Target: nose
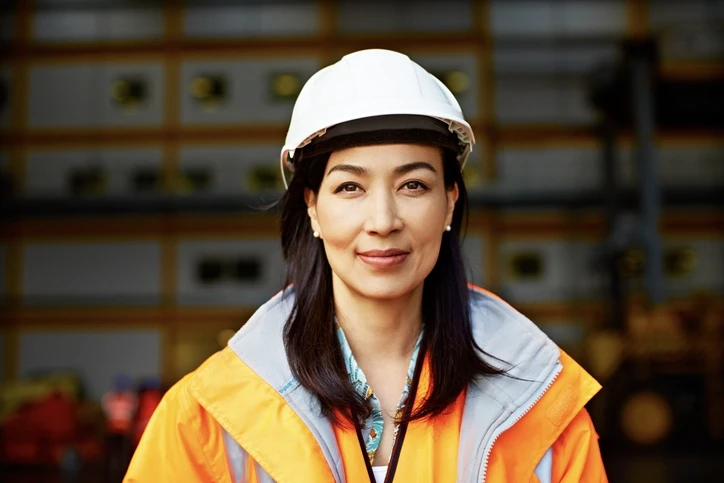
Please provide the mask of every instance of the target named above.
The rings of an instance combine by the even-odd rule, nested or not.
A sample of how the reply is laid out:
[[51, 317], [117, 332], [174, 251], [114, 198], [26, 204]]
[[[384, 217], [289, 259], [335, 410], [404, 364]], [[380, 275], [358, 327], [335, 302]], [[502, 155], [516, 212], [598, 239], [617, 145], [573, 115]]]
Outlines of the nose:
[[380, 190], [372, 196], [368, 196], [367, 217], [365, 225], [365, 231], [370, 234], [376, 234], [382, 236], [386, 236], [403, 228], [403, 222], [399, 215], [397, 203], [394, 195], [386, 190]]

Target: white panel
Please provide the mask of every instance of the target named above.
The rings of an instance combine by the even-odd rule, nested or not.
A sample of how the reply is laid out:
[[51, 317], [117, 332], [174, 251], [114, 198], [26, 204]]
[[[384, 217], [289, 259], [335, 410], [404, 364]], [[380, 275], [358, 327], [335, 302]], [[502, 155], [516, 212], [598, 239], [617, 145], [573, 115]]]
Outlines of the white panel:
[[[293, 107], [293, 101], [285, 100], [275, 100], [272, 94], [272, 78], [274, 74], [299, 74], [303, 83], [320, 68], [319, 60], [315, 58], [276, 58], [262, 60], [252, 59], [238, 59], [226, 61], [212, 61], [184, 62], [182, 69], [181, 110], [182, 122], [186, 124], [257, 123], [281, 123], [286, 125], [290, 119]], [[214, 77], [219, 76], [227, 81], [228, 97], [217, 109], [207, 110], [190, 95], [188, 87], [194, 78], [207, 75]]]
[[56, 42], [71, 41], [124, 40], [156, 39], [161, 38], [164, 32], [164, 23], [163, 10], [159, 8], [105, 8], [94, 10], [87, 8], [69, 8], [46, 10], [37, 10], [33, 18], [34, 40]]
[[9, 128], [11, 121], [11, 108], [13, 96], [12, 95], [12, 88], [11, 83], [12, 73], [10, 67], [2, 67], [0, 70], [0, 82], [5, 95], [1, 94], [5, 98], [0, 101], [0, 131]]
[[30, 244], [24, 246], [22, 291], [24, 304], [91, 305], [103, 304], [120, 305], [147, 305], [159, 303], [160, 295], [161, 265], [160, 248], [159, 242], [121, 242]]
[[[161, 123], [163, 118], [163, 65], [159, 63], [115, 64], [100, 64], [68, 65], [38, 65], [30, 68], [30, 80], [29, 125], [34, 128], [67, 127], [135, 126], [157, 125]], [[145, 82], [147, 92], [145, 101], [134, 110], [126, 110], [117, 105], [112, 98], [110, 89], [113, 82], [123, 79], [138, 79]]]
[[19, 377], [30, 377], [37, 374], [59, 371], [71, 371], [79, 375], [90, 398], [98, 400], [111, 388], [114, 377], [120, 374], [127, 375], [135, 381], [149, 377], [159, 378], [161, 374], [162, 354], [162, 337], [160, 331], [153, 329], [133, 330], [57, 331], [24, 332], [19, 335]]
[[251, 180], [253, 168], [267, 168], [275, 171], [279, 170], [279, 145], [245, 145], [243, 146], [206, 147], [185, 147], [180, 150], [180, 159], [179, 163], [181, 171], [200, 168], [209, 170], [211, 174], [210, 187], [209, 185], [207, 193], [254, 193], [255, 187]]
[[462, 108], [465, 116], [469, 120], [476, 119], [478, 115], [479, 94], [479, 90], [483, 89], [479, 81], [477, 58], [474, 53], [421, 54], [410, 54], [411, 59], [418, 63], [425, 69], [434, 73], [438, 72], [457, 71], [463, 72], [468, 78], [469, 82], [469, 86], [466, 91], [456, 95], [456, 97]]
[[549, 0], [545, 1], [531, 0], [493, 0], [491, 7], [491, 23], [493, 36], [519, 36], [524, 37], [539, 36], [554, 37], [561, 36], [620, 35], [626, 32], [626, 6], [624, 0]]
[[[275, 238], [246, 238], [234, 240], [205, 240], [183, 241], [178, 244], [178, 304], [186, 305], [258, 306], [282, 289], [284, 278], [284, 264], [279, 240]], [[259, 260], [261, 267], [259, 279], [252, 282], [243, 282], [228, 278], [213, 283], [205, 284], [197, 279], [197, 263], [203, 259], [214, 258], [230, 261], [240, 258]]]
[[538, 123], [577, 124], [591, 124], [596, 118], [596, 113], [589, 104], [584, 80], [565, 77], [557, 79], [553, 77], [534, 79], [517, 76], [508, 78], [502, 77], [496, 77], [495, 98], [495, 111], [498, 122], [502, 124], [534, 124]]
[[696, 292], [709, 292], [713, 291], [720, 295], [724, 294], [724, 239], [691, 239], [687, 240], [678, 238], [674, 240], [664, 240], [664, 251], [668, 248], [684, 247], [693, 249], [697, 254], [698, 261], [693, 271], [682, 277], [667, 277], [665, 283], [668, 296], [676, 297], [692, 295]]
[[186, 36], [207, 38], [218, 37], [230, 37], [301, 36], [314, 34], [319, 28], [319, 2], [307, 2], [296, 4], [286, 3], [269, 5], [259, 4], [245, 5], [203, 6], [191, 5], [185, 8], [184, 31]]
[[378, 0], [361, 2], [356, 0], [342, 0], [338, 7], [338, 25], [341, 33], [386, 33], [409, 32], [439, 32], [452, 31], [458, 33], [462, 31], [472, 29], [473, 25], [472, 9], [470, 0], [457, 0], [453, 1], [445, 0], [426, 0], [413, 2], [391, 1], [382, 1]]
[[527, 149], [504, 149], [497, 152], [497, 188], [504, 193], [522, 193], [545, 192], [576, 191], [597, 189], [602, 187], [602, 180], [603, 168], [600, 151], [595, 148], [531, 148]]
[[[602, 276], [595, 273], [593, 269], [597, 248], [594, 243], [560, 240], [508, 239], [501, 242], [499, 246], [501, 267], [501, 293], [503, 297], [515, 302], [539, 302], [573, 300], [601, 296]], [[542, 272], [539, 279], [516, 279], [510, 271], [510, 257], [519, 253], [536, 253], [542, 257]]]
[[106, 174], [108, 183], [108, 194], [113, 195], [133, 193], [132, 179], [134, 172], [140, 168], [150, 168], [160, 170], [162, 161], [162, 148], [138, 148], [134, 149], [104, 150], [100, 151], [83, 150], [63, 151], [31, 151], [28, 155], [26, 164], [24, 193], [28, 196], [69, 196], [69, 177], [72, 171], [79, 168], [98, 167]]
[[472, 283], [478, 286], [485, 286], [485, 279], [484, 252], [486, 243], [484, 237], [480, 234], [470, 231], [464, 236], [462, 247], [467, 270], [468, 282]]
[[6, 289], [5, 284], [7, 276], [6, 269], [7, 271], [7, 248], [5, 244], [0, 244], [0, 306], [5, 305], [7, 301], [6, 300]]

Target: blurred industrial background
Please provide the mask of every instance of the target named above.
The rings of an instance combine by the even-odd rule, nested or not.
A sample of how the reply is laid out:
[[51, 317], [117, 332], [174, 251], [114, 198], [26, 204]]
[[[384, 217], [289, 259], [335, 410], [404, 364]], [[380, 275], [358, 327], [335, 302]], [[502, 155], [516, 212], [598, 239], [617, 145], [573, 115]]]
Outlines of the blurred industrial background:
[[[534, 321], [601, 381], [605, 389], [590, 404], [612, 482], [667, 482], [723, 481], [724, 465], [724, 87], [724, 2], [712, 0], [486, 0], [367, 1], [219, 0], [164, 2], [121, 0], [4, 0], [0, 9], [0, 307], [0, 470], [6, 481], [116, 481], [106, 468], [109, 452], [102, 398], [112, 390], [137, 390], [136, 407], [153, 408], [154, 397], [223, 346], [256, 308], [280, 289], [283, 277], [276, 212], [259, 210], [282, 192], [277, 160], [296, 95], [309, 75], [352, 50], [387, 47], [406, 53], [445, 82], [458, 98], [479, 139], [465, 173], [473, 204], [465, 247], [471, 281], [501, 295]], [[142, 414], [128, 431], [142, 431]]]

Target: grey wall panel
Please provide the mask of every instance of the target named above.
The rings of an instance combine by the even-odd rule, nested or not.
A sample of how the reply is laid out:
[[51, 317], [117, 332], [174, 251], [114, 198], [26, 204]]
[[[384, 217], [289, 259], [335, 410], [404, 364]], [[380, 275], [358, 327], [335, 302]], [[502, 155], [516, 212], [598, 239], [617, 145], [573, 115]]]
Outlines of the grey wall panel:
[[140, 40], [159, 39], [163, 36], [165, 23], [162, 9], [158, 7], [132, 8], [114, 7], [97, 9], [65, 7], [61, 9], [37, 10], [33, 17], [33, 32], [35, 40], [45, 42], [123, 40]]
[[34, 331], [22, 332], [19, 337], [19, 357], [18, 368], [20, 377], [28, 377], [39, 374], [57, 371], [71, 371], [79, 375], [90, 397], [97, 400], [112, 387], [113, 379], [117, 374], [124, 374], [136, 380], [148, 377], [160, 377], [162, 360], [162, 337], [160, 331], [152, 329], [132, 330], [56, 331]]
[[[29, 108], [29, 124], [31, 128], [95, 127], [160, 125], [163, 117], [163, 63], [148, 62], [131, 64], [106, 63], [66, 65], [36, 65], [30, 69], [29, 89], [30, 93]], [[134, 109], [124, 109], [111, 98], [111, 84], [121, 79], [138, 80], [144, 83], [146, 92], [144, 100]]]
[[504, 149], [497, 152], [497, 188], [506, 193], [558, 192], [563, 191], [574, 191], [598, 189], [602, 187], [602, 175], [603, 171], [600, 151], [595, 148], [550, 148]]
[[[317, 58], [299, 58], [249, 59], [243, 58], [225, 61], [185, 61], [182, 66], [181, 115], [183, 124], [266, 123], [274, 123], [287, 124], [293, 110], [293, 100], [275, 100], [272, 91], [272, 80], [274, 75], [291, 73], [300, 76], [303, 83], [320, 68], [320, 64]], [[200, 76], [217, 76], [226, 80], [228, 93], [226, 99], [216, 109], [210, 110], [199, 104], [189, 92], [188, 88], [194, 78]]]
[[412, 3], [400, 1], [383, 1], [377, 0], [362, 2], [354, 0], [342, 0], [338, 7], [338, 24], [340, 32], [349, 33], [386, 33], [390, 34], [398, 32], [438, 32], [451, 31], [458, 32], [473, 29], [473, 12], [470, 0], [445, 1], [441, 0], [425, 0]]
[[481, 83], [478, 74], [478, 67], [477, 58], [474, 53], [460, 53], [430, 54], [419, 53], [410, 55], [411, 59], [418, 63], [427, 70], [434, 74], [439, 72], [444, 73], [450, 71], [458, 71], [463, 73], [467, 76], [469, 84], [468, 88], [460, 94], [456, 94], [456, 97], [461, 106], [465, 115], [466, 119], [472, 120], [477, 119], [479, 112], [479, 98], [481, 90], [485, 88]]
[[658, 34], [660, 57], [663, 61], [710, 61], [717, 62], [724, 57], [724, 31], [722, 27], [723, 21], [719, 20], [706, 23], [691, 23], [674, 26], [664, 29]]
[[591, 124], [596, 118], [596, 112], [588, 105], [586, 87], [583, 79], [576, 79], [568, 77], [558, 78], [527, 78], [523, 76], [505, 77], [500, 76], [496, 78], [495, 95], [495, 106], [496, 118], [500, 124], [524, 124], [551, 123], [564, 125], [569, 124]]
[[253, 179], [255, 169], [267, 170], [276, 175], [279, 170], [279, 145], [246, 145], [242, 146], [207, 147], [191, 146], [183, 147], [180, 151], [179, 165], [182, 172], [200, 169], [209, 171], [211, 176], [209, 187], [205, 192], [230, 194], [235, 193], [252, 193], [260, 191]]
[[134, 174], [140, 169], [161, 170], [162, 158], [162, 148], [150, 147], [149, 148], [57, 151], [33, 151], [29, 152], [26, 162], [24, 194], [29, 197], [40, 196], [70, 196], [69, 185], [69, 178], [74, 170], [92, 167], [101, 169], [107, 180], [107, 194], [112, 195], [130, 194], [134, 192], [132, 182]]
[[[660, 182], [663, 187], [679, 189], [716, 189], [724, 187], [724, 145], [696, 146], [682, 146], [660, 145], [655, 152], [658, 165]], [[637, 181], [635, 149], [622, 147], [619, 151], [620, 178], [623, 186], [634, 187]]]
[[654, 30], [678, 24], [686, 24], [705, 23], [709, 21], [724, 21], [724, 4], [716, 0], [690, 0], [683, 2], [676, 0], [659, 0], [655, 2], [647, 2], [648, 12], [648, 25]]
[[496, 75], [517, 74], [545, 74], [556, 75], [565, 74], [586, 76], [602, 64], [612, 63], [619, 53], [619, 45], [612, 42], [607, 44], [593, 45], [578, 45], [574, 43], [558, 46], [543, 45], [517, 46], [495, 46], [493, 50], [493, 67]]
[[36, 66], [30, 68], [29, 79], [29, 127], [84, 127], [102, 122], [102, 109], [93, 93], [100, 83], [99, 67], [90, 65], [71, 65], [59, 66]]
[[692, 295], [698, 292], [714, 292], [721, 296], [724, 292], [724, 240], [720, 238], [697, 238], [687, 239], [683, 237], [664, 239], [664, 251], [673, 248], [689, 248], [694, 250], [698, 260], [692, 271], [685, 275], [678, 277], [668, 276], [665, 281], [665, 286], [668, 296], [677, 297], [683, 297]]
[[0, 100], [0, 130], [4, 130], [9, 128], [11, 123], [11, 109], [13, 96], [12, 91], [11, 78], [12, 80], [12, 70], [8, 67], [0, 67], [0, 87], [4, 91], [3, 94], [4, 99]]
[[184, 21], [184, 32], [186, 36], [191, 37], [211, 38], [216, 37], [266, 37], [303, 36], [312, 35], [319, 30], [319, 2], [289, 3], [285, 2], [278, 4], [263, 4], [259, 3], [244, 5], [190, 5], [186, 7]]
[[27, 305], [93, 305], [100, 304], [123, 305], [148, 305], [158, 303], [160, 299], [161, 261], [160, 243], [151, 241], [128, 242], [46, 243], [29, 244], [24, 247], [22, 280], [23, 302]]
[[721, 26], [724, 22], [724, 3], [717, 0], [696, 0], [684, 2], [673, 0], [661, 0], [656, 2], [648, 2], [648, 27], [655, 35], [659, 41], [660, 56], [664, 61], [697, 60], [712, 60], [717, 61], [724, 56], [724, 30]]
[[[282, 288], [284, 279], [284, 264], [282, 259], [280, 241], [276, 238], [254, 238], [229, 240], [189, 240], [178, 242], [178, 304], [183, 305], [191, 305], [256, 306], [262, 304]], [[206, 259], [219, 259], [227, 263], [223, 277], [214, 283], [204, 283], [198, 278], [199, 262]], [[260, 264], [257, 280], [235, 280], [229, 270], [233, 270], [233, 263], [240, 258]]]
[[[499, 248], [501, 268], [501, 293], [505, 298], [515, 302], [540, 302], [572, 300], [601, 297], [602, 275], [596, 273], [593, 268], [597, 249], [596, 244], [588, 242], [563, 240], [505, 239], [500, 242]], [[539, 278], [523, 279], [516, 278], [510, 269], [511, 257], [520, 253], [539, 255], [542, 261], [542, 269]]]
[[661, 182], [663, 186], [682, 188], [707, 188], [724, 187], [724, 145], [719, 146], [699, 147], [680, 147], [666, 146], [660, 147], [658, 151]]
[[607, 35], [624, 35], [627, 26], [626, 3], [622, 0], [548, 0], [544, 1], [532, 0], [492, 0], [490, 16], [493, 35], [503, 37], [539, 37]]
[[467, 270], [468, 281], [478, 286], [485, 286], [485, 276], [484, 253], [486, 243], [485, 239], [481, 234], [470, 231], [464, 237], [462, 247]]

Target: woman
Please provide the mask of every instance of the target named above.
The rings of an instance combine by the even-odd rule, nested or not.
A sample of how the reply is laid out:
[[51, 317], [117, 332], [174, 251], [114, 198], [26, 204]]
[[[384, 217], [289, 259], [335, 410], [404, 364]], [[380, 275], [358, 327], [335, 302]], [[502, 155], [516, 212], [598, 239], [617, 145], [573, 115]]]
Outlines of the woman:
[[440, 82], [402, 54], [378, 49], [353, 53], [309, 79], [296, 103], [281, 161], [295, 171], [282, 202], [281, 239], [288, 270], [289, 287], [258, 310], [226, 347], [170, 389], [153, 417], [130, 466], [125, 481], [320, 482], [397, 482], [606, 481], [594, 429], [584, 406], [600, 386], [527, 319], [492, 294], [467, 286], [459, 239], [466, 208], [466, 193], [461, 171], [474, 142], [472, 132], [451, 92]]

